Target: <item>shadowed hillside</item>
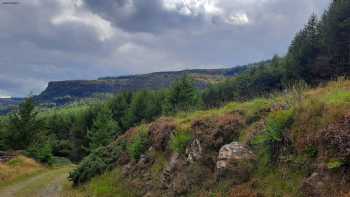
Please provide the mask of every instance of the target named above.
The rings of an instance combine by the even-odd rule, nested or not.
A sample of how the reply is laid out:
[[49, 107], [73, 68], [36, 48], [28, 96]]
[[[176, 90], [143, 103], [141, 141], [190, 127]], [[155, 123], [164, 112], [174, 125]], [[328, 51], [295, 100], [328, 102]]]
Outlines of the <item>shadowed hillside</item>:
[[190, 76], [194, 79], [196, 87], [202, 89], [206, 87], [210, 84], [213, 84], [222, 81], [226, 78], [235, 76], [247, 69], [247, 65], [242, 67], [223, 69], [203, 69], [168, 72], [160, 72], [141, 75], [135, 75], [116, 77], [110, 77], [100, 78], [97, 80], [86, 80], [66, 81], [50, 82], [47, 88], [36, 98], [41, 102], [52, 103], [60, 105], [80, 99], [93, 96], [97, 94], [108, 93], [132, 92], [140, 90], [158, 90], [170, 87], [172, 83], [186, 75]]

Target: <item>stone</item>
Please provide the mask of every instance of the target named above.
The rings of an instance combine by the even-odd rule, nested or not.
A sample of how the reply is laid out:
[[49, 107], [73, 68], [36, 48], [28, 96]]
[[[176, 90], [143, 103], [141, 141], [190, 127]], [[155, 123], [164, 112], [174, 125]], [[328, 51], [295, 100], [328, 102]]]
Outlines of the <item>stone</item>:
[[320, 197], [327, 196], [329, 184], [331, 183], [331, 179], [328, 173], [324, 172], [314, 172], [312, 175], [304, 180], [302, 185], [301, 188], [302, 194], [303, 192], [306, 196], [313, 197]]
[[201, 159], [202, 157], [202, 147], [200, 141], [197, 139], [195, 139], [186, 150], [187, 160], [188, 162], [192, 163]]
[[234, 183], [239, 184], [249, 180], [251, 173], [255, 169], [256, 158], [255, 154], [246, 146], [237, 142], [233, 142], [230, 144], [225, 145], [220, 149], [216, 164], [216, 173], [218, 179], [224, 179], [228, 178], [233, 180]]

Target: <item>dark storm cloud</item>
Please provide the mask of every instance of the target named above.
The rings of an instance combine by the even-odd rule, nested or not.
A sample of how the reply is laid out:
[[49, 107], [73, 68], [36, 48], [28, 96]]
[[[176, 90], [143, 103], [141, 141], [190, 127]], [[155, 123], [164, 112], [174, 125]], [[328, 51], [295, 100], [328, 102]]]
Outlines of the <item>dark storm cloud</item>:
[[303, 25], [312, 12], [320, 13], [329, 4], [328, 0], [183, 0], [50, 0], [20, 0], [20, 4], [12, 7], [0, 5], [0, 97], [8, 95], [17, 96], [25, 96], [31, 92], [38, 93], [44, 89], [48, 81], [57, 80], [80, 79], [92, 79], [103, 76], [109, 76], [169, 70], [231, 66], [253, 62], [269, 58], [276, 54], [284, 54], [293, 36]]
[[189, 17], [191, 16], [182, 15], [175, 11], [171, 11], [164, 9], [163, 0], [106, 0], [102, 1], [98, 0], [85, 0], [87, 7], [104, 18], [112, 22], [117, 26], [127, 31], [132, 32], [145, 32], [158, 33], [166, 30], [175, 28], [181, 26], [181, 27], [188, 26], [201, 21], [201, 16]]

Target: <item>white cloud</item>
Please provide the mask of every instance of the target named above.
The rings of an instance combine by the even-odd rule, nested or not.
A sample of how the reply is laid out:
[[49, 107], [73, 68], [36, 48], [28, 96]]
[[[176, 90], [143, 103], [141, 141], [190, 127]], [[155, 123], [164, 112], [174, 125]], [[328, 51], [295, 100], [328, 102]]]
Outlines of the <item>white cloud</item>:
[[114, 30], [110, 22], [101, 18], [101, 17], [95, 14], [93, 14], [82, 9], [84, 3], [80, 0], [75, 1], [67, 0], [59, 0], [59, 2], [62, 8], [62, 12], [58, 15], [54, 16], [51, 20], [51, 23], [55, 25], [60, 25], [68, 23], [74, 23], [81, 24], [85, 25], [94, 29], [94, 30], [97, 34], [98, 38], [100, 41], [104, 41], [109, 39], [113, 37], [114, 33]]
[[180, 14], [197, 16], [201, 14], [216, 15], [217, 15], [221, 14], [222, 10], [216, 5], [217, 1], [213, 0], [163, 0], [163, 5], [166, 9], [180, 12]]
[[226, 22], [230, 24], [237, 25], [244, 25], [249, 23], [250, 22], [248, 17], [246, 13], [238, 13], [236, 14], [231, 15], [227, 17], [226, 18]]
[[163, 6], [167, 9], [172, 11], [176, 11], [184, 15], [194, 16], [203, 15], [209, 18], [216, 17], [220, 18], [226, 23], [232, 25], [244, 25], [250, 22], [248, 15], [244, 10], [244, 8], [252, 7], [252, 4], [263, 3], [268, 0], [252, 0], [238, 1], [234, 2], [236, 7], [231, 8], [226, 6], [228, 1], [224, 0], [163, 0]]

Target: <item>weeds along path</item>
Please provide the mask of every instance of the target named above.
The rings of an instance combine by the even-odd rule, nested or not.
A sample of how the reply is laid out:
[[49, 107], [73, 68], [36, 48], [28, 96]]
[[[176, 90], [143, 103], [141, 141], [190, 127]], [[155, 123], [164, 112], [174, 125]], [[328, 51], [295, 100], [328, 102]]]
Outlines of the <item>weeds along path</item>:
[[59, 197], [64, 183], [66, 183], [68, 174], [72, 168], [70, 165], [65, 167], [55, 168], [44, 172], [35, 176], [12, 184], [3, 188], [0, 188], [0, 196], [3, 197]]

